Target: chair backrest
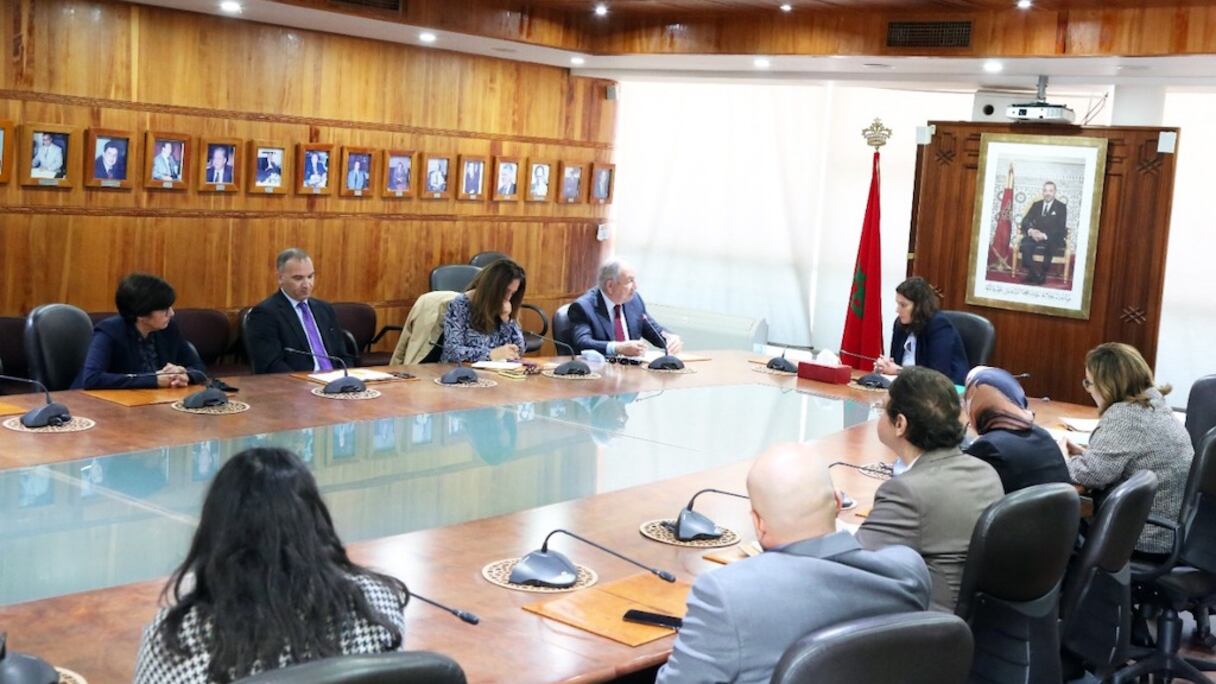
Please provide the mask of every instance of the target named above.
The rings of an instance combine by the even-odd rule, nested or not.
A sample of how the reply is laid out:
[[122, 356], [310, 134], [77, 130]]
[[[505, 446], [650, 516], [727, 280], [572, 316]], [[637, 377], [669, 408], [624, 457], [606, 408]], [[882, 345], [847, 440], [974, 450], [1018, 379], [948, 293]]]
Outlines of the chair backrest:
[[253, 361], [253, 356], [250, 336], [248, 330], [248, 318], [251, 311], [251, 307], [247, 307], [240, 310], [238, 314], [238, 327], [240, 332], [241, 346], [243, 350], [245, 358], [249, 364], [251, 372], [257, 373]]
[[26, 317], [0, 317], [0, 365], [3, 369], [4, 374], [20, 377], [28, 377], [28, 364], [24, 344], [24, 330], [26, 323]]
[[403, 681], [412, 684], [467, 684], [462, 668], [453, 660], [442, 654], [426, 651], [339, 656], [268, 671], [240, 680], [237, 684], [398, 684]]
[[1181, 562], [1209, 573], [1216, 574], [1216, 426], [1205, 434], [1193, 458], [1183, 499], [1181, 524], [1183, 539]]
[[431, 292], [444, 290], [464, 293], [481, 268], [475, 266], [463, 264], [440, 265], [431, 271], [429, 279]]
[[1062, 676], [1058, 619], [1059, 590], [1077, 537], [1080, 509], [1078, 492], [1068, 483], [1051, 483], [1020, 489], [991, 504], [978, 519], [971, 538], [956, 613], [970, 624], [975, 644], [971, 680], [995, 684], [1060, 681]]
[[[555, 310], [552, 321], [552, 335], [554, 339], [568, 345], [573, 346], [572, 331], [572, 327], [569, 316], [569, 312], [570, 304], [564, 304]], [[565, 354], [567, 350], [560, 349], [556, 351], [560, 355]]]
[[350, 333], [354, 337], [357, 349], [360, 354], [369, 347], [371, 341], [377, 332], [377, 317], [375, 309], [366, 303], [358, 302], [338, 302], [332, 304], [340, 328]]
[[482, 268], [502, 259], [510, 259], [509, 255], [500, 252], [492, 251], [485, 251], [477, 254], [472, 257], [469, 264], [477, 267]]
[[27, 317], [25, 331], [25, 346], [29, 371], [32, 377], [46, 385], [49, 390], [56, 391], [69, 388], [82, 367], [91, 341], [93, 323], [85, 312], [71, 305], [55, 303], [38, 306]]
[[1083, 545], [1073, 564], [1061, 597], [1062, 632], [1061, 639], [1065, 650], [1079, 657], [1088, 668], [1101, 676], [1111, 672], [1126, 661], [1130, 643], [1131, 617], [1130, 559], [1152, 506], [1158, 480], [1153, 471], [1141, 470], [1108, 493], [1095, 515]]
[[1200, 449], [1200, 442], [1210, 429], [1216, 426], [1216, 374], [1211, 374], [1203, 377], [1194, 382], [1188, 396], [1185, 424], [1192, 441], [1196, 454]]
[[119, 314], [115, 311], [94, 311], [86, 313], [93, 325]]
[[229, 320], [226, 314], [218, 310], [212, 309], [186, 308], [175, 310], [174, 319], [183, 337], [194, 346], [204, 364], [208, 366], [213, 366], [227, 350], [229, 343]]
[[805, 684], [824, 682], [864, 682], [868, 684], [962, 684], [966, 679], [972, 656], [972, 636], [966, 623], [956, 616], [937, 612], [920, 612], [888, 615], [850, 621], [817, 631], [797, 641], [786, 650], [771, 679], [772, 684]]
[[995, 345], [995, 330], [992, 324], [988, 319], [973, 313], [961, 311], [943, 310], [942, 312], [957, 330], [962, 340], [968, 360], [970, 366], [987, 365], [993, 353]]

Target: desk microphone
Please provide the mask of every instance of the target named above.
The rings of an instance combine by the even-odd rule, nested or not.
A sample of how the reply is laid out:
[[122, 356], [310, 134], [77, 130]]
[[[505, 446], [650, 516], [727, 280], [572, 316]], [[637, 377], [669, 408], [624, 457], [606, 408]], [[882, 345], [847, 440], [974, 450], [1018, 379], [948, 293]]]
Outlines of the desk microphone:
[[286, 347], [283, 351], [318, 358], [325, 358], [340, 365], [343, 371], [343, 377], [334, 379], [325, 385], [323, 392], [327, 394], [357, 393], [366, 391], [366, 385], [361, 379], [350, 376], [346, 362], [339, 357]]
[[569, 588], [576, 582], [578, 573], [577, 568], [569, 558], [560, 552], [548, 550], [549, 539], [555, 534], [561, 533], [567, 535], [648, 571], [667, 582], [675, 582], [675, 576], [668, 572], [648, 566], [571, 532], [560, 528], [554, 530], [547, 535], [540, 549], [529, 553], [519, 560], [510, 574], [509, 581], [514, 584], [519, 584], [559, 588]]
[[664, 523], [669, 530], [673, 532], [677, 539], [684, 542], [702, 539], [716, 539], [721, 537], [725, 531], [706, 516], [693, 510], [694, 502], [699, 495], [710, 492], [749, 500], [749, 496], [711, 488], [699, 490], [694, 494], [687, 505], [680, 512], [674, 523]]
[[684, 362], [675, 356], [668, 353], [668, 348], [666, 339], [661, 332], [647, 314], [643, 313], [641, 317], [643, 321], [659, 339], [663, 341], [663, 347], [664, 355], [653, 360], [648, 366], [648, 368], [658, 370], [681, 370], [685, 368]]
[[468, 624], [475, 625], [479, 624], [480, 618], [476, 615], [466, 611], [455, 609], [420, 595], [412, 591], [408, 593], [410, 597], [421, 601], [443, 610], [457, 617]]
[[766, 367], [771, 370], [775, 370], [788, 373], [797, 373], [797, 367], [790, 361], [785, 358], [788, 351], [788, 347], [784, 347], [779, 357], [774, 357], [767, 362]]
[[20, 418], [21, 424], [27, 428], [38, 428], [50, 426], [58, 426], [68, 423], [72, 418], [70, 413], [66, 406], [52, 401], [49, 391], [44, 384], [36, 380], [6, 375], [0, 375], [1, 379], [31, 384], [44, 391], [46, 405], [31, 410]]
[[542, 339], [554, 342], [555, 348], [559, 345], [566, 348], [570, 351], [571, 360], [558, 365], [553, 371], [554, 375], [563, 376], [571, 375], [576, 376], [589, 375], [591, 372], [589, 365], [578, 358], [573, 347], [567, 343], [558, 341], [555, 337], [543, 337]]
[[[210, 378], [202, 371], [190, 368], [186, 368], [184, 373], [190, 380], [194, 380], [196, 376], [202, 378], [201, 384], [205, 387], [201, 391], [190, 394], [182, 399], [183, 408], [194, 409], [225, 405], [229, 402], [225, 393], [220, 387], [221, 383]], [[131, 378], [168, 376], [184, 374], [176, 371], [156, 371], [154, 372], [126, 373], [124, 377]]]
[[474, 370], [464, 367], [459, 367], [443, 374], [440, 378], [440, 382], [447, 385], [474, 384], [478, 382], [478, 375]]

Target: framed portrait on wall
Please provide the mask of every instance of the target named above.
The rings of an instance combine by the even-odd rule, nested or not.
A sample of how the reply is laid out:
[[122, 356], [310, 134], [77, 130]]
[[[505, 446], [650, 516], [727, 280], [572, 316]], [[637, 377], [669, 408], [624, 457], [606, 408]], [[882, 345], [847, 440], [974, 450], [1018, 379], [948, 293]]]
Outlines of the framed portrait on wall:
[[474, 155], [460, 155], [460, 174], [458, 200], [479, 200], [485, 198], [486, 192], [488, 166], [486, 157]]
[[339, 192], [341, 196], [350, 197], [362, 197], [372, 195], [377, 181], [375, 177], [376, 157], [376, 151], [371, 148], [342, 146], [342, 181]]
[[133, 133], [126, 131], [104, 129], [88, 129], [86, 138], [85, 151], [84, 185], [88, 187], [118, 189], [131, 189], [131, 167], [137, 167]]
[[21, 127], [20, 140], [20, 155], [18, 163], [22, 185], [46, 187], [73, 187], [76, 183], [76, 171], [80, 166], [82, 140], [79, 129], [74, 127], [48, 124], [26, 124]]
[[986, 133], [981, 136], [978, 181], [974, 211], [966, 303], [1082, 319], [1090, 317], [1094, 260], [1097, 249], [1107, 147], [1106, 138]]
[[515, 201], [519, 199], [520, 191], [520, 177], [521, 163], [520, 158], [501, 156], [494, 159], [494, 178], [493, 185], [494, 189], [492, 197], [493, 201]]
[[451, 155], [435, 154], [424, 155], [425, 173], [422, 179], [422, 197], [426, 199], [446, 199], [452, 196], [450, 173], [452, 166], [452, 159]]
[[15, 127], [13, 122], [8, 120], [0, 120], [0, 183], [6, 183], [10, 179], [13, 163], [13, 150], [16, 140], [14, 136]]
[[590, 203], [595, 204], [608, 204], [612, 202], [615, 185], [615, 164], [605, 163], [596, 163], [592, 165], [590, 192]]
[[272, 141], [253, 140], [248, 143], [248, 172], [250, 180], [247, 190], [249, 194], [260, 194], [281, 195], [287, 193], [292, 177], [290, 148], [286, 144]]
[[560, 165], [559, 177], [558, 202], [564, 204], [582, 202], [585, 196], [585, 186], [586, 164], [562, 161]]
[[406, 150], [387, 150], [383, 152], [382, 197], [394, 199], [409, 198], [413, 197], [415, 160], [416, 156], [415, 152]]
[[553, 193], [553, 186], [552, 182], [554, 164], [548, 160], [530, 159], [527, 166], [525, 202], [546, 202], [551, 200]]
[[296, 190], [298, 194], [321, 195], [328, 195], [332, 193], [331, 177], [329, 171], [332, 163], [337, 163], [334, 152], [334, 145], [322, 143], [302, 143], [297, 145]]
[[178, 133], [155, 131], [148, 131], [145, 136], [144, 185], [146, 189], [167, 190], [184, 190], [188, 183], [188, 174], [191, 162], [192, 136]]
[[198, 179], [198, 189], [202, 192], [216, 192], [225, 193], [237, 192], [241, 187], [242, 169], [240, 155], [242, 151], [243, 141], [231, 138], [211, 138], [202, 140], [200, 148], [200, 175]]

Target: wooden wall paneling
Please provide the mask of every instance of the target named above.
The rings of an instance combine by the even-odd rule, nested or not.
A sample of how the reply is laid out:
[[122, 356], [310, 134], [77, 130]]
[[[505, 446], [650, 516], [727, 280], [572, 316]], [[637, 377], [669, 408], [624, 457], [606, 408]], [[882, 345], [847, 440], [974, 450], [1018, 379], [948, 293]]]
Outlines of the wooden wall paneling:
[[[943, 308], [971, 311], [990, 319], [998, 332], [994, 363], [1015, 373], [1030, 372], [1024, 384], [1029, 394], [1082, 403], [1089, 400], [1079, 383], [1084, 374], [1084, 355], [1090, 348], [1106, 341], [1124, 341], [1139, 348], [1152, 365], [1155, 358], [1173, 186], [1174, 156], [1156, 153], [1156, 138], [1163, 129], [1128, 127], [1083, 129], [947, 122], [931, 122], [937, 129], [932, 141], [920, 153], [914, 200], [913, 253], [908, 273], [923, 276], [943, 291]], [[1109, 144], [1089, 321], [965, 304], [965, 300], [980, 141], [983, 132], [1073, 135], [1108, 138]]]
[[13, 121], [0, 119], [0, 184], [7, 183], [12, 175], [13, 161], [16, 157], [14, 150], [17, 146], [17, 128]]

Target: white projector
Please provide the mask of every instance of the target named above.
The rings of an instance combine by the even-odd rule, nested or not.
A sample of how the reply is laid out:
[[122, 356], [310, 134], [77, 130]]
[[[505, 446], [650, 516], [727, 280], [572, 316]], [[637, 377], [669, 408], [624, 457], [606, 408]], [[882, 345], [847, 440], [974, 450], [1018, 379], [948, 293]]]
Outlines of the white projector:
[[1054, 105], [1042, 102], [1023, 104], [1016, 104], [1008, 106], [1006, 110], [1006, 117], [1016, 121], [1035, 121], [1047, 123], [1072, 123], [1075, 119], [1074, 111], [1063, 105]]

